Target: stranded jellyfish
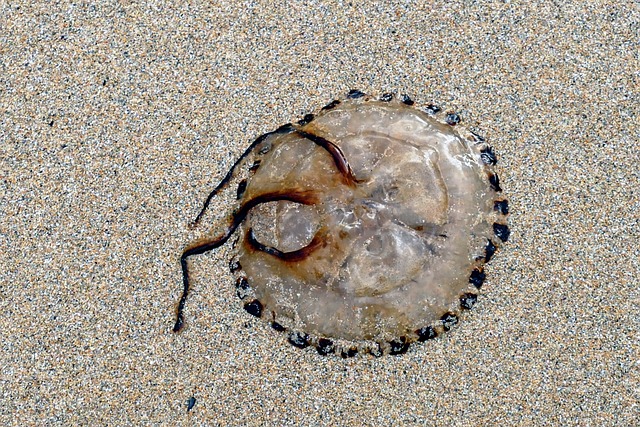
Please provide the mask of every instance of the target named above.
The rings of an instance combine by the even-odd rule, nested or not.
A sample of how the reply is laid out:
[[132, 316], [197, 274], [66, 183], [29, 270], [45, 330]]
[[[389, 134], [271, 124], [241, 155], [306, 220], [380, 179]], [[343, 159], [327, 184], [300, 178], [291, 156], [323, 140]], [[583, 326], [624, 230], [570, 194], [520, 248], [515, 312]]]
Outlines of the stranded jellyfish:
[[186, 248], [181, 257], [184, 291], [179, 304], [174, 331], [179, 331], [184, 325], [183, 311], [189, 288], [188, 258], [221, 246], [236, 232], [238, 237], [230, 269], [236, 276], [236, 290], [247, 312], [270, 323], [274, 329], [285, 333], [289, 342], [299, 348], [314, 346], [320, 354], [336, 353], [346, 358], [362, 351], [376, 355], [405, 353], [410, 343], [430, 339], [457, 324], [460, 310], [472, 308], [485, 278], [484, 267], [500, 244], [509, 238], [507, 199], [502, 198], [499, 180], [493, 169], [497, 159], [493, 149], [481, 137], [458, 126], [459, 115], [442, 112], [433, 104], [419, 110], [406, 95], [397, 98], [387, 93], [376, 99], [354, 89], [343, 101], [332, 101], [315, 115], [309, 114], [295, 124], [287, 124], [255, 140], [208, 198], [193, 225], [199, 224], [213, 197], [230, 185], [237, 185], [237, 201], [226, 221]]

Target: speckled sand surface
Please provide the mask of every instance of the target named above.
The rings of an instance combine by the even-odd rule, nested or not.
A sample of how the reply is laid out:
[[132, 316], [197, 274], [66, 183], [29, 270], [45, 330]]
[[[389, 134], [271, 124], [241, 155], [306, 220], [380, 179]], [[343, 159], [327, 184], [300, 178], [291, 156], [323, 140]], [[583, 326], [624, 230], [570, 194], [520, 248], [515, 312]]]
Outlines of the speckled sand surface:
[[[289, 6], [266, 1], [192, 5], [108, 3], [93, 7], [83, 2], [33, 5], [0, 2], [0, 425], [336, 425], [340, 426], [437, 425], [632, 425], [639, 419], [640, 155], [640, 6], [638, 2], [580, 2], [558, 6], [499, 1], [398, 2], [294, 2]], [[399, 357], [339, 359], [293, 348], [265, 323], [246, 314], [235, 295], [227, 265], [229, 247], [191, 259], [195, 287], [186, 307], [187, 328], [179, 336], [171, 332], [181, 287], [179, 256], [184, 245], [199, 236], [187, 228], [207, 194], [252, 139], [342, 96], [353, 87], [370, 93], [407, 92], [420, 106], [432, 102], [462, 114], [463, 124], [485, 135], [499, 154], [498, 172], [511, 203], [512, 241], [492, 261], [479, 303], [454, 330]], [[224, 212], [232, 198], [216, 201], [214, 208]], [[196, 405], [187, 413], [187, 400], [194, 396]]]

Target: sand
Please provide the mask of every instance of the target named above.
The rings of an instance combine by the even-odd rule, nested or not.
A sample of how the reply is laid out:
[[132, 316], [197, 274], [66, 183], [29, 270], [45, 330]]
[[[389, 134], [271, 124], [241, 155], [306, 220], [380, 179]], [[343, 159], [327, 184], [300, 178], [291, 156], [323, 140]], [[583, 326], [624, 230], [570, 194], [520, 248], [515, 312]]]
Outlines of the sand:
[[[406, 2], [299, 2], [276, 4], [267, 1], [193, 4], [67, 3], [0, 3], [0, 380], [0, 424], [5, 425], [208, 425], [240, 426], [535, 425], [630, 426], [640, 418], [639, 306], [640, 240], [640, 8], [637, 2], [574, 2], [561, 6], [498, 1]], [[339, 359], [297, 349], [264, 322], [248, 315], [235, 295], [228, 263], [230, 246], [192, 259], [193, 291], [187, 303], [185, 331], [173, 334], [174, 311], [181, 292], [180, 254], [185, 245], [201, 236], [187, 228], [208, 193], [254, 137], [314, 110], [354, 88], [370, 93], [408, 93], [420, 107], [432, 103], [461, 114], [462, 124], [484, 135], [496, 149], [502, 186], [510, 200], [512, 237], [491, 263], [478, 303], [451, 332], [396, 357]], [[212, 205], [222, 218], [233, 199], [229, 193]]]

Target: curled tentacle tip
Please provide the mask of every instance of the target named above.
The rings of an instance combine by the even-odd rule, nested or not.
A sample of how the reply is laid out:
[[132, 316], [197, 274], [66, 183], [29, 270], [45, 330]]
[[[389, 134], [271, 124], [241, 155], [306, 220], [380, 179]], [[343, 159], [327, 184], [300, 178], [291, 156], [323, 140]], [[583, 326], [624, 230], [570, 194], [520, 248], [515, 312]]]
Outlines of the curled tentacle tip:
[[176, 321], [176, 322], [173, 328], [173, 332], [176, 333], [180, 332], [183, 328], [184, 326], [184, 322], [182, 318], [180, 316]]

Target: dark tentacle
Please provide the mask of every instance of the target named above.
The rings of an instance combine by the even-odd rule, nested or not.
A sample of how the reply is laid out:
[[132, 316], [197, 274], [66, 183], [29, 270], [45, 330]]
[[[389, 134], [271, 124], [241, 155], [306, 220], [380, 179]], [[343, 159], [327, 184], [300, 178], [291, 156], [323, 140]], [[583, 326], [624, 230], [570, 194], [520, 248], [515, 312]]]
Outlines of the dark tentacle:
[[317, 232], [309, 244], [297, 250], [287, 252], [283, 252], [276, 248], [262, 244], [256, 239], [252, 229], [249, 229], [247, 233], [247, 241], [252, 249], [261, 251], [276, 257], [285, 262], [295, 262], [304, 260], [307, 257], [316, 249], [324, 245], [324, 241], [325, 233], [320, 231]]
[[304, 131], [300, 129], [296, 129], [296, 133], [305, 138], [313, 142], [327, 151], [332, 157], [337, 168], [345, 179], [347, 185], [354, 187], [358, 182], [344, 154], [338, 145], [320, 136]]
[[222, 180], [208, 196], [201, 210], [193, 222], [189, 223], [191, 228], [196, 227], [202, 218], [211, 201], [227, 184], [234, 176], [237, 166], [261, 143], [270, 136], [276, 134], [285, 134], [293, 132], [295, 130], [291, 124], [286, 124], [273, 131], [265, 134], [257, 138], [236, 161]]
[[215, 238], [197, 242], [185, 249], [180, 258], [183, 276], [183, 292], [177, 310], [177, 316], [173, 331], [178, 333], [184, 325], [184, 320], [183, 311], [190, 287], [189, 280], [187, 257], [204, 253], [219, 247], [225, 244], [246, 216], [250, 210], [260, 204], [275, 201], [284, 200], [302, 204], [312, 204], [317, 203], [317, 198], [311, 191], [289, 192], [281, 191], [260, 195], [246, 202], [231, 216], [228, 227], [222, 234]]

